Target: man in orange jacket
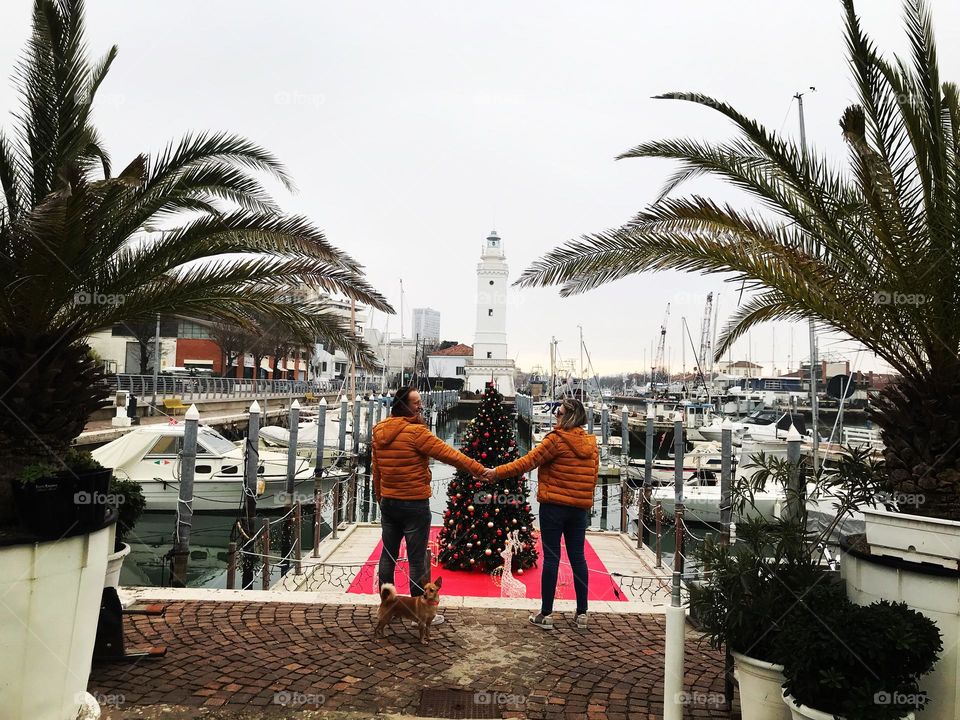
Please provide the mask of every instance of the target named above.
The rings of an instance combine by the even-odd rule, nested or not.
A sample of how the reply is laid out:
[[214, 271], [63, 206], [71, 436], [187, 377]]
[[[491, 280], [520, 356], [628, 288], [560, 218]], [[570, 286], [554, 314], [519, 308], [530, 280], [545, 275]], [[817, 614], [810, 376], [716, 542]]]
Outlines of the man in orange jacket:
[[[404, 387], [397, 391], [391, 409], [391, 417], [377, 424], [373, 432], [372, 455], [372, 472], [375, 497], [380, 504], [383, 549], [379, 564], [379, 584], [393, 583], [396, 563], [401, 541], [405, 537], [410, 568], [410, 587], [412, 596], [422, 595], [421, 581], [426, 573], [426, 552], [431, 523], [429, 500], [432, 494], [429, 458], [452, 465], [474, 476], [479, 476], [485, 471], [482, 465], [449, 446], [431, 433], [424, 421], [420, 394], [415, 389]], [[443, 615], [438, 615], [433, 624], [443, 623]]]

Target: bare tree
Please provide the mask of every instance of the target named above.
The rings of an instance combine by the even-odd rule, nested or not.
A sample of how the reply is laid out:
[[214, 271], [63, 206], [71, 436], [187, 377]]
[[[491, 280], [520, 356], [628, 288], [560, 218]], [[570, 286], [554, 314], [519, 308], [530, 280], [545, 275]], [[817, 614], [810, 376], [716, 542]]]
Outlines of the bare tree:
[[221, 351], [223, 363], [223, 376], [228, 377], [232, 376], [229, 371], [245, 355], [251, 340], [251, 334], [239, 326], [221, 323], [212, 323], [208, 328], [211, 339], [217, 344]]

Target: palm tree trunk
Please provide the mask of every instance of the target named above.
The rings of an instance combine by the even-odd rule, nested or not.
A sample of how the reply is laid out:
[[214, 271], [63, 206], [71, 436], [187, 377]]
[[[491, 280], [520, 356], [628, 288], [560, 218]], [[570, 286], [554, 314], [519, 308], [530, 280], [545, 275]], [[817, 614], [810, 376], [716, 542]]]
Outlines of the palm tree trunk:
[[886, 446], [884, 453], [888, 492], [892, 493], [904, 512], [920, 515], [960, 521], [960, 364], [955, 362], [944, 368], [931, 370], [921, 378], [903, 378], [883, 391], [870, 414], [881, 428], [881, 435]]
[[0, 460], [0, 527], [10, 526], [15, 519], [12, 497], [12, 486], [26, 466], [40, 462], [59, 466], [66, 451], [84, 428], [91, 414], [102, 405], [108, 391], [102, 370], [90, 356], [87, 345], [72, 344], [58, 337], [47, 335], [0, 334]]

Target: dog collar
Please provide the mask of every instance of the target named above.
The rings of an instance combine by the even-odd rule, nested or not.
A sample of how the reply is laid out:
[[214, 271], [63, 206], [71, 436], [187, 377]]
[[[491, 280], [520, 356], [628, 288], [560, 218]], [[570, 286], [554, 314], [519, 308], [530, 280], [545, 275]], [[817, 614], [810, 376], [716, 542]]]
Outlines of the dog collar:
[[425, 600], [425, 601], [427, 604], [436, 606], [439, 605], [439, 600], [435, 601]]

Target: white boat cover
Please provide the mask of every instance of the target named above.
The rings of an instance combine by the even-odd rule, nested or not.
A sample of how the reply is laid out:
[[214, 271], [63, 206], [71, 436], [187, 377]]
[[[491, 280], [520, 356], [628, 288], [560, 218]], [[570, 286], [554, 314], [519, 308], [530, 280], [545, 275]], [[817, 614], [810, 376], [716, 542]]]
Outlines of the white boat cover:
[[122, 468], [130, 462], [137, 462], [154, 444], [161, 435], [155, 432], [144, 432], [145, 428], [139, 428], [91, 452], [92, 457], [103, 466], [109, 468]]

